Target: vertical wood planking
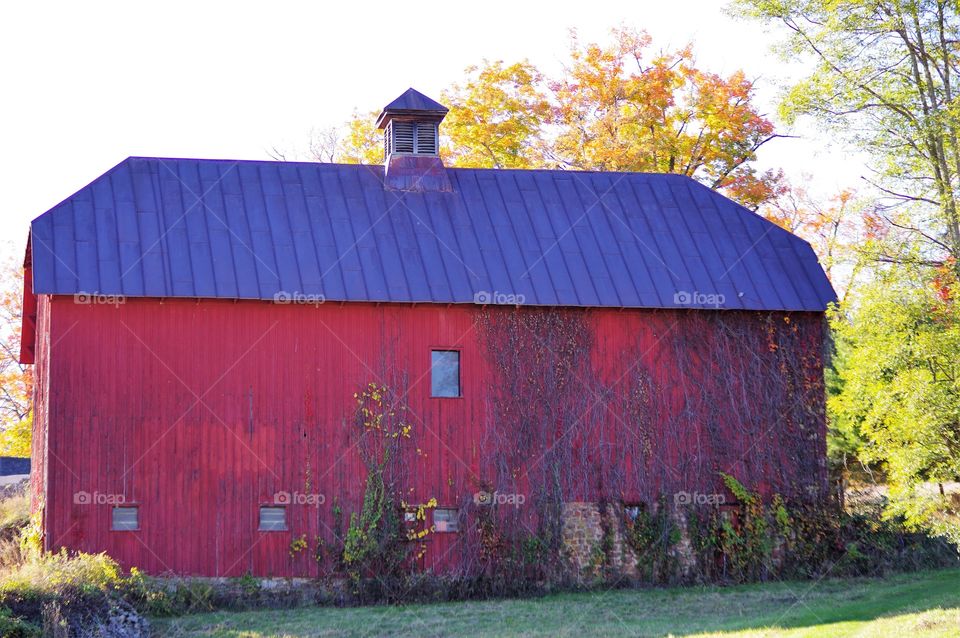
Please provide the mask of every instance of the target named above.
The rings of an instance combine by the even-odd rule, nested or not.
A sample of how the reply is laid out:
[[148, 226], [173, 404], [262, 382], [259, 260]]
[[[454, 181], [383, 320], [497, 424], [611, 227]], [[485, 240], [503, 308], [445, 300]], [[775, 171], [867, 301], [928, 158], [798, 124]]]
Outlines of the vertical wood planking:
[[[147, 571], [228, 576], [316, 576], [319, 568], [313, 557], [317, 536], [331, 541], [333, 503], [342, 505], [345, 522], [361, 503], [365, 471], [353, 443], [354, 392], [370, 381], [386, 382], [380, 377], [386, 356], [408, 375], [413, 444], [424, 452], [410, 472], [413, 503], [436, 497], [443, 507], [468, 503], [478, 488], [483, 434], [487, 422], [485, 390], [498, 381], [474, 326], [479, 310], [473, 305], [279, 304], [257, 301], [128, 299], [120, 305], [74, 304], [72, 298], [40, 296], [38, 310], [36, 435], [49, 431], [49, 454], [38, 444], [33, 489], [42, 490], [42, 472], [49, 476], [45, 513], [48, 545], [113, 555], [125, 566], [137, 566]], [[591, 361], [602, 379], [622, 385], [622, 375], [638, 357], [652, 371], [675, 412], [682, 404], [674, 352], [664, 334], [684, 329], [686, 312], [597, 309], [586, 311], [595, 346]], [[665, 439], [654, 442], [664, 461], [679, 468], [731, 460], [750, 450], [753, 441], [738, 433], [734, 405], [721, 426], [734, 445], [722, 450], [711, 446], [702, 423], [685, 423], [681, 443]], [[431, 399], [428, 354], [432, 347], [461, 348], [463, 399]], [[323, 494], [322, 506], [288, 504], [288, 532], [258, 532], [258, 506], [271, 503], [278, 491]], [[77, 504], [72, 495], [81, 491], [140, 505], [141, 529], [137, 532], [111, 532], [109, 503]], [[430, 541], [424, 565], [442, 570], [457, 564], [456, 535], [436, 534]], [[778, 475], [747, 453], [743, 471], [774, 484]], [[601, 432], [610, 441], [625, 436], [622, 423], [611, 417]], [[306, 535], [309, 549], [291, 558], [290, 541]], [[651, 475], [648, 490], [657, 491], [664, 477]], [[637, 487], [624, 497], [650, 498]], [[819, 323], [821, 314], [797, 315]]]

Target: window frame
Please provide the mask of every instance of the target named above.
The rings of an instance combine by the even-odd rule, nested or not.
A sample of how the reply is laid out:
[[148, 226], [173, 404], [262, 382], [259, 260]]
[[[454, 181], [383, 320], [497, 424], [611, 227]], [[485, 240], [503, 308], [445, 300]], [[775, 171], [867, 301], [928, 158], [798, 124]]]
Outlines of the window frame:
[[[141, 530], [141, 526], [140, 507], [139, 503], [130, 504], [126, 503], [121, 505], [113, 505], [110, 509], [110, 526], [109, 528], [111, 532], [133, 532]], [[136, 527], [132, 528], [119, 528], [115, 527], [114, 512], [121, 509], [126, 510], [134, 510], [136, 518]]]
[[[460, 519], [460, 508], [451, 506], [439, 506], [431, 510], [431, 525], [433, 533], [448, 534], [453, 534], [461, 532], [459, 517]], [[451, 521], [455, 524], [456, 528], [454, 529], [447, 529], [441, 530], [437, 528], [436, 513], [441, 512], [449, 512], [452, 514], [452, 518], [447, 521], [448, 523]]]
[[[262, 533], [283, 532], [290, 532], [288, 521], [287, 513], [287, 507], [283, 505], [278, 505], [274, 503], [268, 503], [266, 504], [260, 504], [257, 511], [258, 516], [257, 523], [257, 531]], [[263, 528], [263, 509], [279, 510], [283, 512], [283, 528]]]
[[[461, 347], [441, 346], [430, 346], [429, 351], [429, 358], [428, 362], [430, 378], [430, 399], [448, 399], [455, 400], [464, 398], [463, 367], [463, 352]], [[435, 395], [433, 384], [433, 352], [457, 352], [457, 386], [458, 394], [453, 396], [449, 395]]]

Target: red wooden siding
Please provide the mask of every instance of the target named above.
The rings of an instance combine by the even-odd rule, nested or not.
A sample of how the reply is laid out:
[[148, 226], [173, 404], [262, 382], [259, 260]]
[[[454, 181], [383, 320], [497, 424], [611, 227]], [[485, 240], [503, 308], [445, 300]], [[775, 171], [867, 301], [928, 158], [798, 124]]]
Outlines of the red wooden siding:
[[[213, 575], [316, 576], [320, 568], [313, 556], [316, 537], [331, 538], [333, 504], [342, 505], [345, 521], [359, 505], [365, 474], [353, 444], [353, 393], [369, 381], [382, 381], [384, 368], [406, 371], [415, 445], [423, 451], [411, 473], [409, 503], [436, 497], [441, 506], [458, 506], [469, 501], [484, 480], [485, 429], [491, 417], [489, 390], [498, 380], [476, 326], [481, 310], [473, 306], [341, 304], [279, 305], [266, 302], [129, 299], [120, 305], [78, 304], [66, 297], [42, 297], [38, 313], [38, 394], [35, 472], [48, 474], [45, 520], [47, 546], [109, 553], [125, 565], [150, 571]], [[701, 374], [694, 379], [676, 359], [700, 355], [678, 351], [674, 333], [685, 331], [709, 350], [712, 336], [700, 333], [702, 311], [560, 310], [584, 318], [592, 336], [591, 360], [599, 375], [616, 386], [638, 360], [657, 377], [655, 386], [669, 408], [657, 414], [653, 446], [660, 462], [676, 469], [677, 478], [648, 466], [649, 483], [629, 486], [625, 499], [650, 499], [665, 488], [715, 489], [716, 470], [727, 468], [767, 491], [787, 489], [786, 478], [813, 465], [821, 469], [807, 480], [822, 482], [823, 423], [821, 414], [802, 459], [776, 446], [781, 425], [770, 422], [762, 440], [743, 435], [741, 409], [732, 398], [740, 384], [706, 362], [694, 362]], [[463, 398], [430, 398], [430, 348], [461, 348]], [[279, 491], [323, 494], [322, 506], [290, 505], [287, 532], [257, 532], [258, 507]], [[713, 436], [683, 407], [682, 388], [711, 378], [727, 403], [702, 407], [722, 415]], [[110, 532], [110, 503], [116, 495], [140, 508], [139, 532]], [[432, 535], [424, 566], [443, 567], [455, 562], [455, 533]], [[820, 313], [793, 313], [793, 322], [804, 325], [806, 349], [819, 370]], [[624, 429], [624, 415], [607, 419], [603, 435], [613, 442], [637, 435]], [[306, 534], [310, 549], [291, 558], [290, 541]], [[730, 313], [749, 328], [759, 315]], [[75, 502], [80, 491], [102, 504]], [[676, 437], [656, 439], [669, 426]], [[756, 353], [724, 353], [737, 360]], [[590, 498], [592, 488], [585, 485], [579, 497]], [[517, 312], [496, 307], [494, 313]]]

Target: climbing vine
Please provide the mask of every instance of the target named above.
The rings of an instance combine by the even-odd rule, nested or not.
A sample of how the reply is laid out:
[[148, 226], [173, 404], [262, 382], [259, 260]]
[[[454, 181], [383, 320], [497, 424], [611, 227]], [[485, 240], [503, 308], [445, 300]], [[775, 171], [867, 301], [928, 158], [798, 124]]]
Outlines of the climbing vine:
[[[483, 489], [528, 494], [528, 509], [491, 506], [476, 508], [471, 542], [464, 543], [465, 563], [478, 573], [512, 571], [519, 576], [554, 579], [569, 571], [570, 556], [563, 543], [565, 504], [580, 501], [600, 503], [602, 535], [592, 547], [594, 568], [610, 564], [609, 554], [621, 551], [611, 539], [620, 534], [633, 553], [643, 557], [637, 569], [642, 578], [657, 580], [679, 572], [678, 547], [682, 539], [687, 553], [720, 554], [717, 572], [743, 579], [763, 577], [772, 550], [771, 525], [759, 513], [776, 491], [815, 508], [826, 496], [826, 475], [819, 451], [823, 446], [822, 323], [818, 316], [786, 313], [649, 313], [635, 340], [603, 345], [604, 355], [599, 355], [596, 312], [536, 308], [486, 308], [478, 314], [477, 326], [492, 372], [481, 466]], [[673, 500], [677, 494], [734, 492], [734, 474], [744, 477], [760, 491], [729, 495], [741, 504], [725, 511], [680, 513]], [[632, 521], [608, 516], [607, 511], [627, 501], [645, 504], [642, 514]], [[536, 568], [524, 563], [520, 547], [537, 547]]]
[[602, 409], [593, 398], [599, 386], [590, 369], [591, 335], [582, 313], [541, 310], [530, 312], [483, 311], [477, 323], [498, 383], [491, 388], [481, 468], [484, 477], [481, 489], [524, 496], [524, 508], [493, 504], [479, 506], [474, 533], [462, 544], [466, 564], [471, 565], [472, 556], [481, 559], [473, 565], [477, 572], [509, 579], [558, 580], [567, 573], [564, 551], [562, 520], [564, 503], [585, 498], [595, 480], [606, 475], [595, 470], [600, 460], [584, 442], [598, 433], [595, 428], [601, 423]]
[[[451, 589], [466, 595], [500, 595], [562, 585], [573, 579], [653, 582], [740, 582], [780, 576], [819, 576], [835, 563], [860, 566], [881, 552], [862, 527], [844, 528], [826, 490], [822, 363], [823, 333], [819, 317], [813, 314], [655, 311], [621, 315], [591, 310], [491, 307], [477, 310], [475, 328], [485, 367], [483, 402], [472, 415], [484, 420], [466, 450], [453, 443], [449, 453], [460, 453], [468, 486], [430, 461], [431, 476], [443, 474], [442, 508], [458, 508], [459, 531], [429, 539], [436, 500], [415, 492], [423, 483], [412, 470], [423, 460], [405, 404], [408, 386], [400, 367], [390, 364], [396, 349], [385, 346], [384, 371], [354, 393], [355, 407], [346, 429], [361, 463], [359, 493], [334, 495], [329, 516], [322, 519], [316, 554], [322, 572], [348, 573], [356, 587], [379, 600], [402, 600], [408, 589], [423, 586], [425, 564], [441, 573], [454, 564]], [[432, 433], [442, 445], [459, 422]], [[305, 539], [292, 540], [290, 556], [302, 553]], [[314, 479], [307, 463], [307, 492]]]
[[[367, 470], [361, 510], [351, 514], [343, 542], [342, 563], [351, 577], [356, 580], [366, 575], [388, 576], [400, 574], [406, 566], [411, 553], [410, 540], [422, 540], [426, 534], [412, 533], [405, 527], [404, 514], [407, 507], [400, 498], [405, 476], [404, 453], [411, 438], [412, 426], [406, 418], [406, 407], [399, 395], [383, 384], [369, 383], [353, 395], [356, 401], [355, 426], [361, 460]], [[423, 519], [423, 508], [417, 510], [418, 519]], [[436, 501], [432, 499], [428, 504], [435, 507]]]

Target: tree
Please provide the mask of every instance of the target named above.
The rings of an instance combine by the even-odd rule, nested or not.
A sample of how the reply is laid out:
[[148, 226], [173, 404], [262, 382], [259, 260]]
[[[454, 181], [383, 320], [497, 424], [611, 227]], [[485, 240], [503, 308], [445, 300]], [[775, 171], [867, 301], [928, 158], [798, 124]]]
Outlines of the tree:
[[780, 48], [784, 56], [809, 55], [814, 61], [813, 73], [791, 88], [780, 110], [788, 123], [806, 115], [869, 153], [876, 178], [871, 181], [880, 192], [884, 222], [910, 232], [922, 248], [903, 255], [880, 255], [887, 260], [898, 260], [907, 256], [935, 268], [960, 255], [960, 220], [958, 216], [957, 189], [960, 178], [960, 104], [957, 97], [958, 58], [956, 45], [960, 39], [960, 9], [954, 1], [934, 0], [734, 0], [734, 12], [785, 27], [788, 36]]
[[355, 113], [345, 126], [345, 133], [340, 139], [336, 156], [336, 161], [355, 164], [382, 164], [384, 157], [383, 135], [377, 128], [375, 124], [378, 112], [374, 111], [364, 114]]
[[815, 251], [821, 264], [841, 299], [854, 283], [866, 264], [870, 261], [872, 253], [866, 251], [867, 227], [875, 211], [869, 201], [862, 200], [853, 189], [845, 188], [828, 197], [822, 197], [811, 193], [809, 186], [810, 176], [805, 176], [802, 182], [783, 182], [774, 197], [758, 210], [764, 217], [791, 232], [807, 240]]
[[[960, 241], [956, 192], [960, 181], [960, 107], [956, 95], [960, 9], [956, 3], [935, 0], [734, 0], [734, 12], [785, 28], [786, 37], [779, 49], [787, 57], [808, 56], [813, 62], [812, 73], [787, 91], [780, 110], [788, 123], [807, 116], [839, 140], [853, 144], [870, 157], [872, 175], [868, 180], [878, 194], [872, 212], [861, 215], [864, 242], [858, 250], [871, 278], [844, 301], [831, 320], [839, 352], [828, 409], [837, 450], [848, 444], [862, 460], [885, 468], [891, 492], [890, 514], [904, 514], [909, 522], [960, 541], [960, 518], [951, 500], [942, 494], [944, 482], [957, 480], [960, 467], [960, 386], [957, 381], [960, 334], [957, 282]], [[941, 490], [930, 492], [930, 485], [940, 484]]]
[[447, 161], [456, 166], [494, 168], [529, 168], [544, 165], [542, 142], [545, 135], [545, 126], [550, 114], [550, 105], [545, 94], [543, 77], [535, 67], [526, 61], [506, 66], [501, 60], [467, 68], [468, 80], [463, 86], [456, 84], [442, 94], [443, 103], [450, 105], [450, 111], [444, 121], [443, 128], [447, 141], [442, 150]]
[[0, 455], [29, 456], [31, 421], [32, 369], [19, 362], [21, 336], [23, 277], [23, 269], [14, 264], [7, 262], [0, 271]]
[[381, 132], [374, 126], [378, 113], [374, 112], [362, 115], [355, 112], [351, 118], [341, 126], [332, 126], [311, 131], [306, 148], [273, 147], [266, 153], [272, 158], [279, 161], [296, 161], [302, 158], [311, 161], [328, 163], [335, 162], [358, 164], [380, 164], [383, 160], [383, 140]]
[[574, 33], [571, 48], [571, 61], [562, 78], [553, 82], [555, 111], [552, 123], [560, 130], [553, 145], [555, 158], [560, 165], [579, 169], [681, 173], [695, 178], [713, 188], [719, 189], [753, 209], [773, 195], [781, 174], [772, 171], [759, 175], [751, 164], [760, 146], [777, 137], [772, 123], [752, 106], [753, 84], [740, 70], [726, 78], [696, 68], [690, 46], [674, 52], [649, 55], [650, 37], [645, 33], [621, 27], [612, 31], [612, 43], [604, 47], [598, 44], [581, 45]]
[[[779, 171], [758, 172], [753, 165], [758, 148], [777, 137], [772, 123], [753, 106], [754, 85], [741, 71], [725, 77], [697, 69], [690, 46], [671, 53], [649, 55], [650, 37], [642, 32], [622, 28], [613, 30], [611, 43], [582, 45], [573, 33], [569, 61], [557, 78], [549, 78], [527, 61], [509, 64], [499, 60], [469, 67], [465, 84], [455, 84], [441, 96], [450, 110], [442, 130], [446, 139], [442, 151], [449, 165], [464, 167], [514, 168], [563, 168], [589, 170], [667, 172], [685, 174], [723, 192], [752, 209], [776, 195], [782, 176]], [[343, 150], [338, 154], [338, 162], [381, 163], [380, 134], [372, 127], [376, 114], [354, 117], [348, 124]]]
[[[880, 464], [887, 472], [891, 498], [888, 513], [905, 515], [908, 523], [933, 530], [960, 543], [960, 513], [943, 489], [943, 483], [960, 480], [960, 356], [960, 306], [957, 302], [960, 292], [952, 263], [934, 271], [915, 263], [879, 270], [874, 281], [861, 287], [848, 307], [834, 313], [831, 322], [845, 359], [838, 372], [838, 392], [827, 401], [833, 427], [843, 435], [834, 439], [861, 442], [857, 455], [865, 462]], [[853, 305], [854, 313], [842, 312]], [[939, 484], [939, 490], [929, 488]]]

